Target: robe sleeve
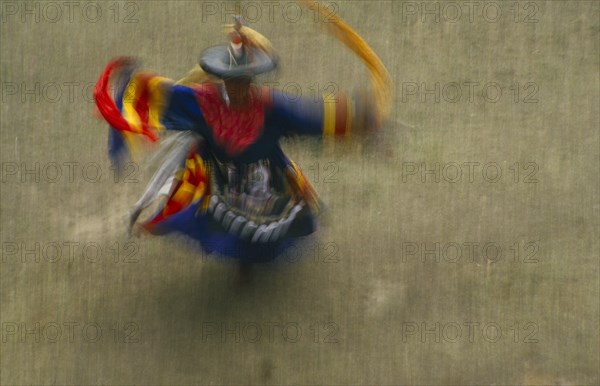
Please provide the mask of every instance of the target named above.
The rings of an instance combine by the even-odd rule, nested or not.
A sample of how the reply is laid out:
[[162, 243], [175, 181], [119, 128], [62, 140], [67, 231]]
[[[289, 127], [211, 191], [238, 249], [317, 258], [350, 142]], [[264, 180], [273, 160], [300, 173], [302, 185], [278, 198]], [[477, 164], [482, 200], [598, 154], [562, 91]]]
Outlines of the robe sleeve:
[[284, 93], [276, 90], [272, 90], [269, 97], [271, 106], [271, 116], [275, 124], [279, 126], [285, 135], [291, 135], [296, 134], [329, 137], [344, 137], [353, 132], [357, 134], [365, 133], [374, 122], [367, 116], [370, 110], [367, 100], [353, 96], [349, 96], [345, 93], [338, 93], [334, 95], [327, 95], [316, 98], [291, 97]]
[[[109, 143], [109, 154], [113, 162], [122, 159], [124, 154], [129, 154], [137, 138], [144, 136], [153, 141], [157, 141], [159, 133], [164, 130], [193, 130], [201, 133], [206, 127], [197, 99], [197, 94], [194, 88], [176, 84], [170, 79], [146, 71], [135, 71], [131, 59], [121, 58], [108, 64], [95, 87], [94, 94], [97, 108], [110, 126]], [[111, 95], [111, 87], [116, 89], [114, 100]]]

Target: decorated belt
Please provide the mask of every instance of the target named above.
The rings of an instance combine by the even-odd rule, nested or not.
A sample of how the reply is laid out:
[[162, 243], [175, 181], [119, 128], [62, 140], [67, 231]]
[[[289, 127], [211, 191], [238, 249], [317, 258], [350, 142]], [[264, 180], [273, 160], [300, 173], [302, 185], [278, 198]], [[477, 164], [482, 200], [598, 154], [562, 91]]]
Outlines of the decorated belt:
[[282, 217], [276, 220], [273, 220], [266, 217], [260, 218], [249, 219], [242, 214], [236, 213], [238, 211], [226, 203], [217, 195], [213, 194], [210, 198], [207, 213], [228, 232], [237, 236], [244, 240], [248, 240], [254, 243], [257, 242], [261, 243], [274, 242], [282, 239], [288, 232], [290, 226], [295, 219], [297, 215], [305, 205], [303, 201], [297, 203]]

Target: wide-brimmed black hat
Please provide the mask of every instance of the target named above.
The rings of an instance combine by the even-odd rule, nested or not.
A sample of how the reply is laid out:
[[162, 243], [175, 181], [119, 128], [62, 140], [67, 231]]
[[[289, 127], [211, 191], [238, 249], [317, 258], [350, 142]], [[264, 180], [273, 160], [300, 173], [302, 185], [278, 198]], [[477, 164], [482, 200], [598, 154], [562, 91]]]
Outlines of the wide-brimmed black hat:
[[277, 59], [275, 55], [267, 53], [259, 48], [244, 46], [236, 50], [233, 44], [212, 47], [205, 50], [200, 56], [199, 63], [202, 69], [208, 73], [224, 79], [239, 77], [251, 77], [274, 70], [277, 66]]
[[200, 56], [199, 63], [202, 69], [206, 72], [223, 79], [242, 77], [252, 77], [259, 74], [271, 71], [277, 67], [277, 57], [268, 40], [258, 32], [248, 27], [243, 26], [241, 16], [235, 16], [233, 25], [227, 26], [230, 30], [229, 35], [230, 43], [206, 49]]

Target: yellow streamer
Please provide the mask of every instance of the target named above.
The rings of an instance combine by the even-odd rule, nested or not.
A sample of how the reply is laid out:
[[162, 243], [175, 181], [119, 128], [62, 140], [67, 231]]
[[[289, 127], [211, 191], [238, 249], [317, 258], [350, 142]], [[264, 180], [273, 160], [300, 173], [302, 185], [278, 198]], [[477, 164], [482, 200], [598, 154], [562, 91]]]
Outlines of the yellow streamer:
[[318, 2], [313, 0], [298, 0], [299, 3], [304, 5], [313, 11], [317, 11], [322, 18], [328, 20], [325, 24], [333, 35], [356, 54], [366, 65], [370, 71], [375, 101], [375, 105], [377, 116], [381, 122], [389, 115], [391, 99], [392, 94], [391, 89], [391, 77], [380, 59], [364, 40], [361, 36], [356, 33], [347, 23], [338, 16], [332, 13], [329, 9]]

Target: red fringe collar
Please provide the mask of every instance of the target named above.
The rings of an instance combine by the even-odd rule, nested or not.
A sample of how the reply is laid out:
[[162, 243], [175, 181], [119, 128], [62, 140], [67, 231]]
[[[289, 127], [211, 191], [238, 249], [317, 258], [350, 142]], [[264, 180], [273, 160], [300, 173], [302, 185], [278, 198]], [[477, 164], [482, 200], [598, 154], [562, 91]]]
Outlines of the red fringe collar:
[[225, 152], [230, 156], [236, 156], [244, 152], [249, 146], [255, 142], [262, 133], [264, 125], [264, 109], [266, 100], [260, 90], [251, 86], [249, 102], [246, 106], [235, 108], [230, 108], [222, 98], [220, 90], [216, 84], [207, 83], [197, 87], [199, 103], [205, 120], [212, 131], [213, 136], [216, 143], [224, 148]]

